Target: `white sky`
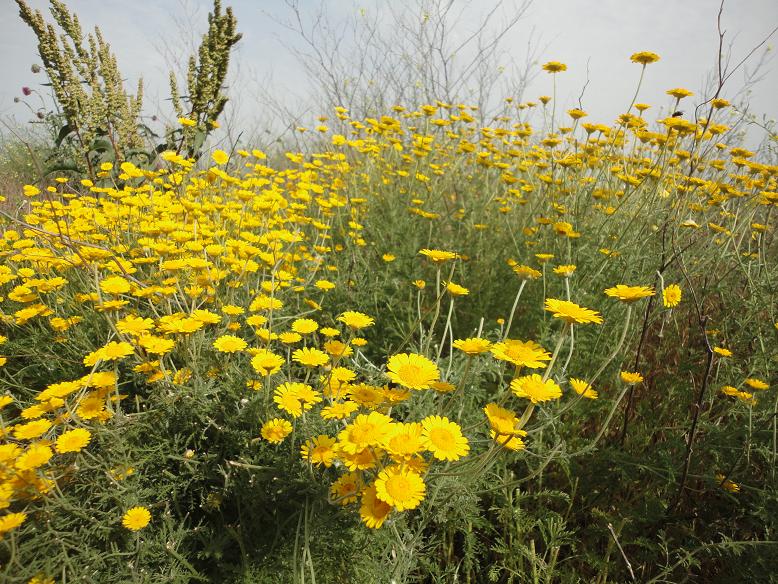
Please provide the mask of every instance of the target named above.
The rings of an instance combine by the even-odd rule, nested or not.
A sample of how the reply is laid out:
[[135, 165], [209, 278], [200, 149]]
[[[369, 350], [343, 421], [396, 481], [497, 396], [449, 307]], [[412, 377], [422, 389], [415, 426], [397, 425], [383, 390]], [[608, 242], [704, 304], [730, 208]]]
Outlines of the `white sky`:
[[[653, 105], [657, 116], [673, 104], [663, 92], [678, 85], [699, 92], [714, 64], [718, 43], [716, 20], [719, 0], [535, 0], [507, 41], [506, 64], [525, 61], [527, 41], [531, 34], [539, 49], [536, 68], [549, 59], [567, 63], [568, 71], [558, 76], [558, 109], [574, 107], [589, 70], [589, 85], [582, 101], [590, 121], [608, 123], [625, 110], [632, 97], [641, 68], [628, 60], [633, 51], [650, 50], [662, 55], [659, 62], [648, 67], [639, 100]], [[111, 44], [130, 88], [142, 74], [147, 85], [146, 114], [166, 113], [168, 62], [160, 38], [167, 35], [178, 59], [189, 53], [180, 39], [198, 37], [204, 29], [211, 0], [67, 0], [68, 5], [78, 14], [85, 31], [98, 24]], [[233, 79], [230, 90], [239, 126], [261, 131], [269, 116], [256, 101], [256, 87], [270, 88], [271, 93], [288, 104], [305, 98], [308, 83], [303, 70], [283, 44], [298, 42], [268, 16], [289, 17], [283, 0], [223, 0], [233, 6], [243, 38], [232, 59]], [[24, 86], [41, 89], [42, 76], [30, 73], [30, 65], [38, 61], [33, 33], [18, 17], [14, 0], [0, 0], [0, 117], [24, 122], [31, 117], [28, 108], [12, 102]], [[778, 24], [778, 0], [727, 0], [722, 24], [733, 47], [731, 61], [736, 64]], [[749, 98], [752, 113], [778, 118], [778, 62], [769, 51], [760, 81]], [[323, 0], [334, 20], [354, 14], [360, 8], [373, 12], [387, 6], [379, 0]], [[551, 93], [550, 75], [537, 74], [524, 99]], [[723, 96], [733, 98], [743, 83], [743, 71], [733, 77]], [[487, 10], [494, 0], [473, 1], [455, 0], [457, 4], [471, 4], [470, 10]], [[299, 0], [304, 11], [312, 12], [320, 1]], [[46, 8], [46, 0], [27, 0], [33, 7]], [[457, 34], [465, 34], [474, 21], [465, 21]], [[778, 43], [777, 34], [763, 48]], [[693, 103], [683, 104], [682, 109], [692, 109]]]

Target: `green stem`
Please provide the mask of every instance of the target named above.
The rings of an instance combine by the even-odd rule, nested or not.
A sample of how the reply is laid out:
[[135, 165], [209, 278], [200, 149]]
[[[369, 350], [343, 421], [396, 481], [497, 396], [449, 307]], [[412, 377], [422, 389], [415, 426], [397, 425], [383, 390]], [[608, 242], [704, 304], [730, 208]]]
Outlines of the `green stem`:
[[625, 340], [629, 326], [631, 314], [632, 306], [628, 304], [627, 309], [627, 313], [624, 326], [621, 337], [617, 346], [605, 362], [600, 367], [588, 383], [593, 385], [595, 381], [599, 376], [620, 352]]
[[526, 284], [526, 280], [522, 280], [521, 284], [519, 288], [512, 307], [508, 322], [507, 322], [504, 333], [502, 339], [505, 340], [509, 335], [511, 327], [515, 314], [518, 304], [520, 298], [523, 290]]
[[436, 360], [436, 364], [439, 363], [446, 337], [448, 331], [451, 324], [451, 320], [453, 312], [454, 304], [454, 299], [452, 295], [450, 303], [448, 312], [441, 341], [438, 350]]

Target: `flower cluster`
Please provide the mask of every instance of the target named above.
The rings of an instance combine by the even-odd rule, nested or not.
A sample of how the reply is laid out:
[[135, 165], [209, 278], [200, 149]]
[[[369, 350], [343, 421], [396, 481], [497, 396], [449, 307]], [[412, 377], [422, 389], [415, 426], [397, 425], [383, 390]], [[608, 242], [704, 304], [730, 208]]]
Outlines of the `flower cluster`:
[[[647, 329], [659, 318], [665, 327], [690, 300], [680, 286], [663, 280], [694, 281], [671, 261], [643, 273], [625, 257], [662, 230], [679, 251], [703, 242], [709, 254], [733, 252], [738, 269], [763, 257], [772, 208], [778, 205], [778, 167], [757, 162], [752, 152], [725, 142], [727, 102], [722, 97], [712, 105], [711, 118], [694, 122], [677, 117], [651, 122], [643, 117], [650, 105], [638, 104], [610, 125], [583, 122], [585, 110], [569, 109], [570, 126], [534, 129], [522, 114], [538, 106], [536, 102], [510, 103], [516, 117], [495, 118], [493, 126], [479, 127], [475, 107], [439, 102], [377, 118], [352, 119], [344, 108], [336, 109], [338, 128], [320, 153], [285, 152], [275, 164], [260, 150], [214, 151], [209, 169], [174, 152], [161, 152], [159, 165], [149, 169], [123, 160], [97, 183], [57, 177], [49, 187], [25, 186], [20, 220], [4, 224], [0, 241], [3, 342], [13, 347], [0, 360], [11, 381], [24, 371], [25, 338], [45, 339], [78, 373], [0, 396], [0, 535], [24, 526], [37, 499], [54, 493], [65, 468], [75, 473], [80, 455], [100, 441], [92, 438], [122, 410], [129, 412], [157, 387], [174, 394], [194, 385], [237, 377], [262, 414], [254, 429], [266, 449], [292, 447], [307, 464], [332, 470], [331, 502], [356, 505], [366, 526], [377, 528], [392, 514], [418, 508], [428, 495], [432, 465], [456, 465], [463, 457], [522, 451], [535, 408], [554, 408], [565, 392], [579, 404], [609, 397], [606, 384], [591, 377], [586, 366], [597, 360], [615, 382], [617, 373], [604, 354], [577, 356], [575, 340], [595, 330], [617, 335], [609, 325], [625, 322], [619, 350], [628, 335], [632, 310], [645, 305]], [[722, 398], [754, 406], [757, 392], [769, 390], [768, 375], [753, 368], [745, 379], [731, 364], [746, 352], [723, 339], [714, 351], [720, 371], [734, 385], [719, 385]], [[494, 276], [516, 302], [500, 299], [500, 314], [484, 314], [477, 332], [460, 327], [455, 306], [476, 304]], [[483, 371], [490, 371], [490, 397], [477, 405], [480, 424], [466, 425], [454, 404], [479, 388]], [[389, 206], [413, 226], [409, 231], [374, 240], [373, 211]], [[400, 289], [393, 297], [365, 300], [356, 281], [360, 265], [385, 275], [384, 290]], [[387, 317], [366, 307], [387, 305], [408, 294], [410, 318]], [[133, 507], [121, 519], [127, 530], [142, 530], [152, 518], [146, 507]], [[648, 373], [621, 371], [620, 380], [628, 389], [653, 380]], [[630, 241], [624, 235], [650, 205], [652, 215]], [[568, 66], [552, 60], [542, 66], [557, 83]], [[655, 53], [639, 52], [631, 60], [644, 67], [660, 59]], [[678, 87], [667, 92], [675, 104], [694, 95]], [[492, 275], [480, 281], [467, 270], [487, 265]], [[536, 305], [519, 303], [525, 287], [538, 296]], [[405, 328], [391, 344], [382, 342], [391, 326]], [[533, 324], [512, 336], [524, 317]], [[412, 400], [423, 414], [407, 415]]]

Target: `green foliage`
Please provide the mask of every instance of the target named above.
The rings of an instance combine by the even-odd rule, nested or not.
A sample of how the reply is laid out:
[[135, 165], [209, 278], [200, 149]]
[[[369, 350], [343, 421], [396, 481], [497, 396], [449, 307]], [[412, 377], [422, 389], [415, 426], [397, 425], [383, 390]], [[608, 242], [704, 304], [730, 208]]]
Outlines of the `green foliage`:
[[34, 10], [23, 0], [17, 0], [22, 19], [34, 32], [38, 40], [38, 49], [57, 107], [43, 116], [52, 142], [36, 154], [45, 162], [44, 175], [67, 172], [94, 180], [105, 175], [100, 166], [106, 162], [117, 166], [124, 161], [149, 169], [155, 164], [159, 153], [168, 150], [184, 153], [188, 157], [199, 157], [210, 132], [218, 126], [217, 120], [228, 100], [224, 90], [231, 48], [242, 38], [236, 31], [237, 21], [229, 6], [223, 14], [220, 0], [214, 0], [213, 12], [208, 15], [209, 28], [202, 40], [197, 55], [190, 58], [187, 79], [188, 96], [180, 96], [174, 72], [170, 74], [172, 101], [176, 114], [197, 122], [194, 126], [167, 128], [163, 142], [142, 120], [143, 80], [139, 80], [135, 95], [125, 89], [116, 58], [99, 28], [85, 36], [77, 16], [70, 12], [62, 0], [51, 0], [50, 12], [56, 24], [46, 22], [40, 10]]
[[[113, 56], [99, 33], [84, 38], [77, 19], [55, 0], [51, 10], [65, 37], [19, 0], [24, 20], [33, 28], [61, 110], [43, 121], [56, 133], [53, 157], [71, 149], [91, 168], [104, 161], [126, 162], [124, 183], [104, 182], [77, 193], [59, 183], [24, 200], [23, 213], [3, 226], [0, 314], [5, 337], [1, 375], [10, 399], [3, 402], [2, 494], [24, 482], [6, 508], [30, 514], [0, 542], [0, 576], [11, 584], [28, 583], [39, 574], [67, 581], [283, 583], [395, 582], [399, 584], [776, 581], [778, 513], [775, 289], [778, 241], [773, 228], [777, 168], [734, 155], [689, 170], [685, 161], [713, 155], [701, 128], [643, 136], [643, 126], [620, 125], [563, 145], [531, 141], [525, 126], [469, 127], [460, 108], [439, 106], [393, 118], [351, 120], [342, 112], [340, 137], [313, 155], [287, 152], [282, 169], [246, 161], [241, 170], [219, 163], [206, 171], [170, 152], [158, 169], [136, 138], [140, 98], [124, 94]], [[452, 391], [414, 390], [397, 403], [367, 404], [406, 422], [440, 414], [456, 421], [467, 439], [471, 454], [446, 464], [425, 453], [425, 497], [415, 509], [395, 509], [380, 529], [369, 530], [360, 521], [360, 502], [341, 508], [329, 487], [344, 472], [345, 462], [319, 466], [301, 459], [301, 445], [322, 433], [338, 435], [349, 422], [325, 420], [319, 407], [295, 415], [276, 406], [273, 391], [286, 381], [309, 383], [333, 400], [332, 367], [346, 365], [360, 382], [385, 386], [387, 359], [400, 352], [418, 352], [434, 362]], [[216, 2], [197, 58], [190, 61], [185, 99], [171, 76], [174, 109], [195, 124], [170, 131], [163, 147], [194, 159], [227, 101], [222, 91], [231, 47], [239, 40], [234, 15]], [[563, 398], [529, 406], [510, 391], [510, 382], [527, 371], [486, 354], [474, 358], [455, 349], [453, 340], [474, 336], [487, 340], [530, 339], [555, 350], [545, 376], [565, 387]], [[307, 368], [290, 358], [295, 347], [324, 343], [319, 333], [289, 343], [272, 337], [302, 316], [339, 330], [344, 343], [356, 336], [336, 316], [348, 310], [364, 311], [376, 320], [344, 359], [332, 353], [324, 368]], [[90, 428], [93, 441], [79, 453], [59, 453], [53, 465], [24, 476], [15, 447], [33, 448], [15, 429], [36, 417], [57, 422], [40, 444], [72, 424]], [[526, 448], [511, 452], [491, 437], [483, 408], [488, 403], [522, 404]], [[602, 311], [603, 325], [568, 325], [542, 309], [548, 298], [567, 299]], [[158, 341], [175, 340], [159, 355], [117, 323], [128, 315], [151, 319]], [[617, 283], [655, 286], [657, 295], [629, 305], [602, 293]], [[115, 376], [96, 413], [80, 411], [93, 388], [86, 380], [95, 371]], [[251, 351], [275, 349], [284, 366], [267, 376], [252, 367]], [[292, 433], [275, 443], [262, 436], [263, 422], [293, 416]], [[153, 520], [136, 532], [122, 526], [122, 515], [133, 506], [147, 506]], [[181, 323], [200, 309], [212, 310], [209, 326], [165, 330], [166, 317]], [[754, 399], [720, 392], [727, 384], [742, 389], [756, 376], [771, 385]], [[66, 380], [79, 380], [68, 400], [41, 399], [43, 390]], [[421, 248], [457, 251], [459, 259], [438, 266], [419, 257]], [[685, 300], [671, 310], [662, 304], [661, 290], [672, 282], [682, 286]], [[124, 359], [88, 359], [117, 339], [130, 347]], [[246, 351], [222, 352], [213, 342], [233, 333], [246, 341]], [[571, 376], [591, 381], [600, 396], [592, 401], [572, 391]], [[538, 279], [520, 279], [510, 268], [517, 263], [537, 267]], [[446, 281], [468, 287], [467, 296], [446, 295]], [[627, 386], [621, 371], [641, 372], [643, 383]], [[127, 289], [112, 292], [103, 285], [118, 276]], [[558, 264], [576, 264], [573, 276], [554, 273]], [[284, 303], [252, 309], [257, 297]], [[734, 351], [731, 358], [714, 353], [719, 344]], [[92, 171], [75, 165], [75, 176], [86, 179]], [[56, 325], [55, 319], [75, 316], [80, 321]], [[374, 482], [378, 467], [361, 475]]]
[[134, 95], [126, 92], [115, 57], [99, 29], [85, 36], [77, 16], [71, 13], [61, 0], [51, 0], [51, 13], [61, 32], [52, 24], [46, 22], [40, 11], [31, 9], [24, 0], [17, 0], [22, 20], [32, 29], [38, 40], [38, 51], [49, 79], [54, 96], [61, 109], [64, 123], [59, 130], [54, 145], [58, 147], [69, 137], [71, 159], [66, 161], [84, 168], [83, 172], [92, 178], [96, 176], [100, 161], [126, 160], [129, 151], [144, 147], [144, 141], [138, 125], [142, 107], [143, 85], [141, 80]]
[[228, 100], [227, 96], [223, 93], [228, 69], [230, 50], [241, 39], [242, 34], [236, 32], [237, 21], [230, 7], [222, 15], [221, 0], [214, 0], [213, 12], [208, 15], [209, 28], [203, 37], [197, 55], [190, 56], [187, 72], [187, 85], [186, 108], [182, 102], [175, 74], [170, 72], [170, 87], [173, 106], [177, 115], [195, 121], [196, 126], [182, 128], [178, 152], [185, 152], [188, 157], [195, 157], [201, 149], [208, 134], [214, 127]]

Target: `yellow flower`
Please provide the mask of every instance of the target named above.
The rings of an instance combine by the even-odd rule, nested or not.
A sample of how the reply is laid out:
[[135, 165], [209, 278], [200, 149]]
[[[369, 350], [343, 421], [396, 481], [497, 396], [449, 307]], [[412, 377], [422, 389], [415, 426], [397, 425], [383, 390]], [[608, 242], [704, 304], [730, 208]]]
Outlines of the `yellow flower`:
[[555, 267], [553, 272], [564, 277], [569, 277], [573, 274], [576, 269], [576, 265], [560, 265]]
[[524, 280], [530, 280], [539, 278], [543, 275], [541, 272], [535, 269], [525, 265], [516, 265], [512, 267], [512, 269], [516, 275], [520, 278]]
[[103, 292], [107, 294], [127, 294], [131, 289], [130, 282], [120, 276], [112, 276], [101, 281], [100, 287]]
[[639, 372], [634, 372], [620, 371], [620, 377], [623, 382], [627, 384], [632, 385], [642, 382], [644, 378]]
[[277, 387], [274, 393], [274, 401], [281, 410], [296, 418], [302, 415], [303, 409], [310, 409], [311, 405], [304, 403], [300, 393], [303, 388], [310, 387], [298, 382], [286, 382]]
[[416, 456], [425, 449], [422, 440], [422, 434], [423, 428], [420, 423], [398, 423], [393, 425], [392, 431], [385, 443], [386, 449], [393, 461], [400, 463], [404, 463]]
[[324, 350], [332, 356], [338, 358], [347, 357], [353, 355], [353, 349], [348, 345], [338, 340], [328, 340], [323, 345]]
[[765, 390], [769, 389], [769, 385], [763, 381], [759, 379], [755, 378], [747, 378], [744, 383], [753, 389], [760, 390]]
[[644, 65], [650, 64], [656, 62], [661, 59], [658, 54], [648, 51], [641, 51], [643, 52], [638, 52], [631, 55], [630, 60], [635, 63], [638, 63]]
[[39, 437], [51, 428], [52, 424], [49, 420], [43, 419], [39, 419], [21, 425], [17, 425], [14, 429], [14, 437], [20, 440], [31, 439]]
[[392, 421], [390, 417], [384, 414], [375, 411], [368, 414], [360, 414], [338, 434], [339, 447], [344, 453], [356, 454], [370, 448], [382, 445], [392, 431]]
[[358, 410], [358, 405], [352, 401], [345, 401], [343, 402], [336, 402], [329, 406], [322, 408], [320, 415], [325, 419], [344, 419], [349, 417]]
[[23, 512], [18, 512], [14, 513], [9, 513], [0, 517], [0, 535], [1, 535], [18, 527], [23, 524], [27, 516], [27, 514]]
[[530, 374], [513, 380], [510, 385], [513, 392], [516, 396], [530, 399], [531, 403], [536, 404], [560, 398], [562, 394], [560, 386], [550, 379], [544, 381], [540, 375], [536, 374]]
[[153, 335], [143, 335], [138, 338], [138, 345], [143, 348], [149, 353], [156, 355], [163, 355], [171, 351], [175, 345], [175, 341], [171, 339], [166, 339], [166, 338]]
[[429, 389], [435, 381], [439, 380], [440, 376], [440, 372], [437, 366], [430, 360], [422, 355], [412, 353], [410, 354], [403, 353], [391, 356], [387, 364], [388, 376], [392, 381], [406, 388], [418, 390], [425, 389]]
[[80, 452], [83, 448], [87, 446], [91, 439], [91, 433], [87, 430], [82, 428], [78, 428], [63, 433], [57, 439], [55, 448], [58, 453], [62, 454], [70, 452]]
[[134, 350], [131, 344], [126, 342], [118, 342], [112, 341], [103, 347], [85, 356], [83, 361], [84, 365], [91, 367], [101, 360], [106, 361], [113, 361], [122, 359], [127, 356], [133, 354]]
[[278, 335], [278, 339], [281, 343], [286, 344], [294, 344], [302, 340], [302, 336], [299, 333], [287, 331]]
[[230, 316], [237, 316], [243, 314], [246, 310], [242, 307], [234, 305], [226, 305], [222, 307], [222, 312]]
[[560, 62], [553, 61], [549, 61], [542, 66], [543, 70], [552, 74], [565, 71], [567, 70], [567, 65]]
[[391, 466], [380, 472], [375, 484], [377, 498], [392, 506], [399, 511], [417, 508], [424, 498], [426, 490], [425, 484], [420, 475], [414, 471], [396, 466]]
[[261, 327], [267, 323], [267, 318], [263, 315], [256, 314], [246, 318], [246, 324], [247, 324], [253, 327]]
[[520, 436], [525, 436], [526, 432], [522, 431], [518, 431], [517, 435], [502, 435], [492, 430], [489, 431], [490, 437], [501, 447], [514, 451], [524, 450], [525, 444]]
[[728, 350], [728, 349], [716, 346], [717, 347], [713, 347], [713, 352], [723, 357], [730, 357], [733, 355], [732, 351]]
[[432, 249], [425, 249], [420, 250], [419, 254], [423, 255], [431, 261], [436, 264], [438, 264], [455, 259], [459, 257], [457, 253], [448, 251]]
[[232, 353], [242, 351], [247, 347], [247, 343], [244, 339], [231, 335], [222, 335], [214, 341], [213, 346], [217, 351], [225, 353]]
[[122, 525], [129, 530], [134, 531], [138, 531], [146, 527], [150, 521], [151, 515], [147, 507], [137, 506], [128, 510], [124, 515], [122, 519]]
[[[193, 372], [190, 368], [186, 367], [180, 369], [174, 374], [173, 379], [174, 384], [182, 385], [186, 383], [192, 378]], [[259, 383], [260, 387], [256, 388], [257, 389], [261, 388], [261, 381], [254, 381], [254, 383]]]
[[586, 381], [574, 378], [571, 378], [569, 381], [571, 386], [577, 394], [581, 395], [586, 398], [594, 400], [598, 398], [598, 392], [592, 388], [590, 384]]
[[330, 362], [329, 356], [325, 352], [318, 349], [305, 347], [307, 348], [298, 349], [293, 352], [292, 357], [293, 360], [307, 367], [315, 367], [324, 365]]
[[375, 323], [374, 319], [362, 313], [353, 311], [346, 311], [339, 316], [337, 320], [343, 323], [350, 328], [354, 330], [357, 330], [371, 326]]
[[333, 464], [336, 454], [333, 447], [336, 443], [335, 439], [327, 435], [322, 434], [305, 442], [301, 447], [300, 452], [302, 457], [305, 461], [315, 465], [322, 465], [328, 468]]
[[381, 527], [393, 508], [388, 504], [377, 497], [375, 485], [371, 485], [363, 490], [361, 498], [360, 511], [360, 515], [362, 520], [368, 528], [377, 529]]
[[215, 163], [219, 165], [223, 165], [227, 163], [229, 159], [229, 155], [222, 150], [218, 149], [212, 153], [212, 157]]
[[29, 197], [33, 197], [37, 195], [41, 192], [38, 188], [32, 185], [24, 185], [23, 188], [23, 192], [24, 196]]
[[338, 503], [345, 506], [356, 501], [359, 493], [362, 487], [361, 473], [355, 472], [348, 472], [337, 479], [330, 487], [330, 501], [333, 503]]
[[315, 332], [319, 327], [318, 323], [315, 320], [303, 318], [304, 319], [297, 319], [292, 323], [291, 328], [294, 332], [301, 334], [309, 334]]
[[518, 367], [538, 368], [545, 367], [545, 361], [551, 360], [551, 354], [540, 345], [533, 341], [526, 341], [507, 339], [505, 341], [496, 343], [490, 349], [493, 355], [496, 359], [509, 362]]
[[[220, 322], [221, 318], [218, 314], [211, 312], [207, 310], [199, 309], [193, 310], [190, 316], [192, 320], [196, 321], [203, 324], [216, 324]], [[265, 318], [260, 315], [256, 315], [256, 318]]]
[[637, 301], [643, 298], [652, 296], [656, 293], [652, 287], [640, 286], [629, 286], [621, 284], [605, 290], [605, 294], [618, 299], [623, 302], [629, 303]]
[[681, 88], [675, 88], [667, 91], [667, 94], [676, 98], [680, 100], [685, 97], [692, 96], [695, 94], [687, 89]]
[[283, 441], [285, 437], [291, 433], [293, 428], [290, 422], [284, 419], [274, 418], [262, 425], [261, 434], [264, 439], [271, 443], [277, 444]]
[[469, 290], [464, 287], [452, 282], [448, 282], [444, 285], [446, 285], [446, 290], [453, 296], [460, 296], [469, 294]]
[[472, 356], [486, 352], [491, 348], [491, 342], [482, 338], [468, 338], [466, 339], [458, 339], [453, 342], [453, 347], [461, 351], [470, 356]]
[[177, 119], [180, 125], [187, 127], [193, 127], [197, 125], [196, 121], [185, 117], [181, 117]]
[[672, 308], [678, 305], [682, 298], [682, 291], [680, 287], [676, 284], [670, 284], [664, 288], [662, 293], [663, 297], [663, 301], [664, 307], [668, 308]]
[[466, 456], [470, 449], [467, 438], [463, 436], [459, 425], [445, 417], [433, 415], [422, 420], [422, 440], [426, 449], [433, 454], [436, 459], [454, 461]]
[[550, 298], [545, 300], [545, 310], [551, 312], [555, 318], [559, 318], [570, 324], [582, 324], [593, 323], [598, 324], [602, 323], [602, 316], [596, 311], [582, 307], [572, 302], [568, 301]]
[[505, 436], [526, 435], [526, 432], [518, 428], [519, 419], [515, 412], [504, 408], [495, 403], [489, 403], [483, 409], [487, 417], [491, 430], [498, 436]]
[[745, 403], [753, 404], [756, 403], [753, 394], [748, 392], [740, 391], [737, 388], [727, 385], [721, 388], [720, 390], [723, 394], [734, 397]]
[[436, 381], [431, 384], [431, 388], [441, 393], [447, 393], [455, 390], [456, 386], [448, 382], [442, 381]]
[[732, 493], [736, 493], [740, 492], [740, 486], [726, 478], [723, 474], [718, 473], [714, 476], [716, 481], [723, 489]]
[[266, 349], [258, 349], [255, 353], [251, 361], [252, 367], [260, 374], [264, 376], [270, 375], [279, 371], [281, 367], [285, 362], [284, 358]]
[[49, 461], [53, 455], [53, 452], [49, 446], [39, 443], [31, 445], [27, 450], [16, 459], [15, 465], [16, 469], [23, 471], [35, 469], [41, 467]]
[[567, 112], [569, 116], [575, 120], [577, 120], [587, 116], [588, 114], [584, 111], [578, 108], [573, 108], [575, 109], [568, 110]]
[[133, 315], [129, 315], [116, 322], [117, 330], [121, 333], [133, 336], [139, 336], [147, 332], [153, 328], [154, 322], [149, 318], [144, 318]]

